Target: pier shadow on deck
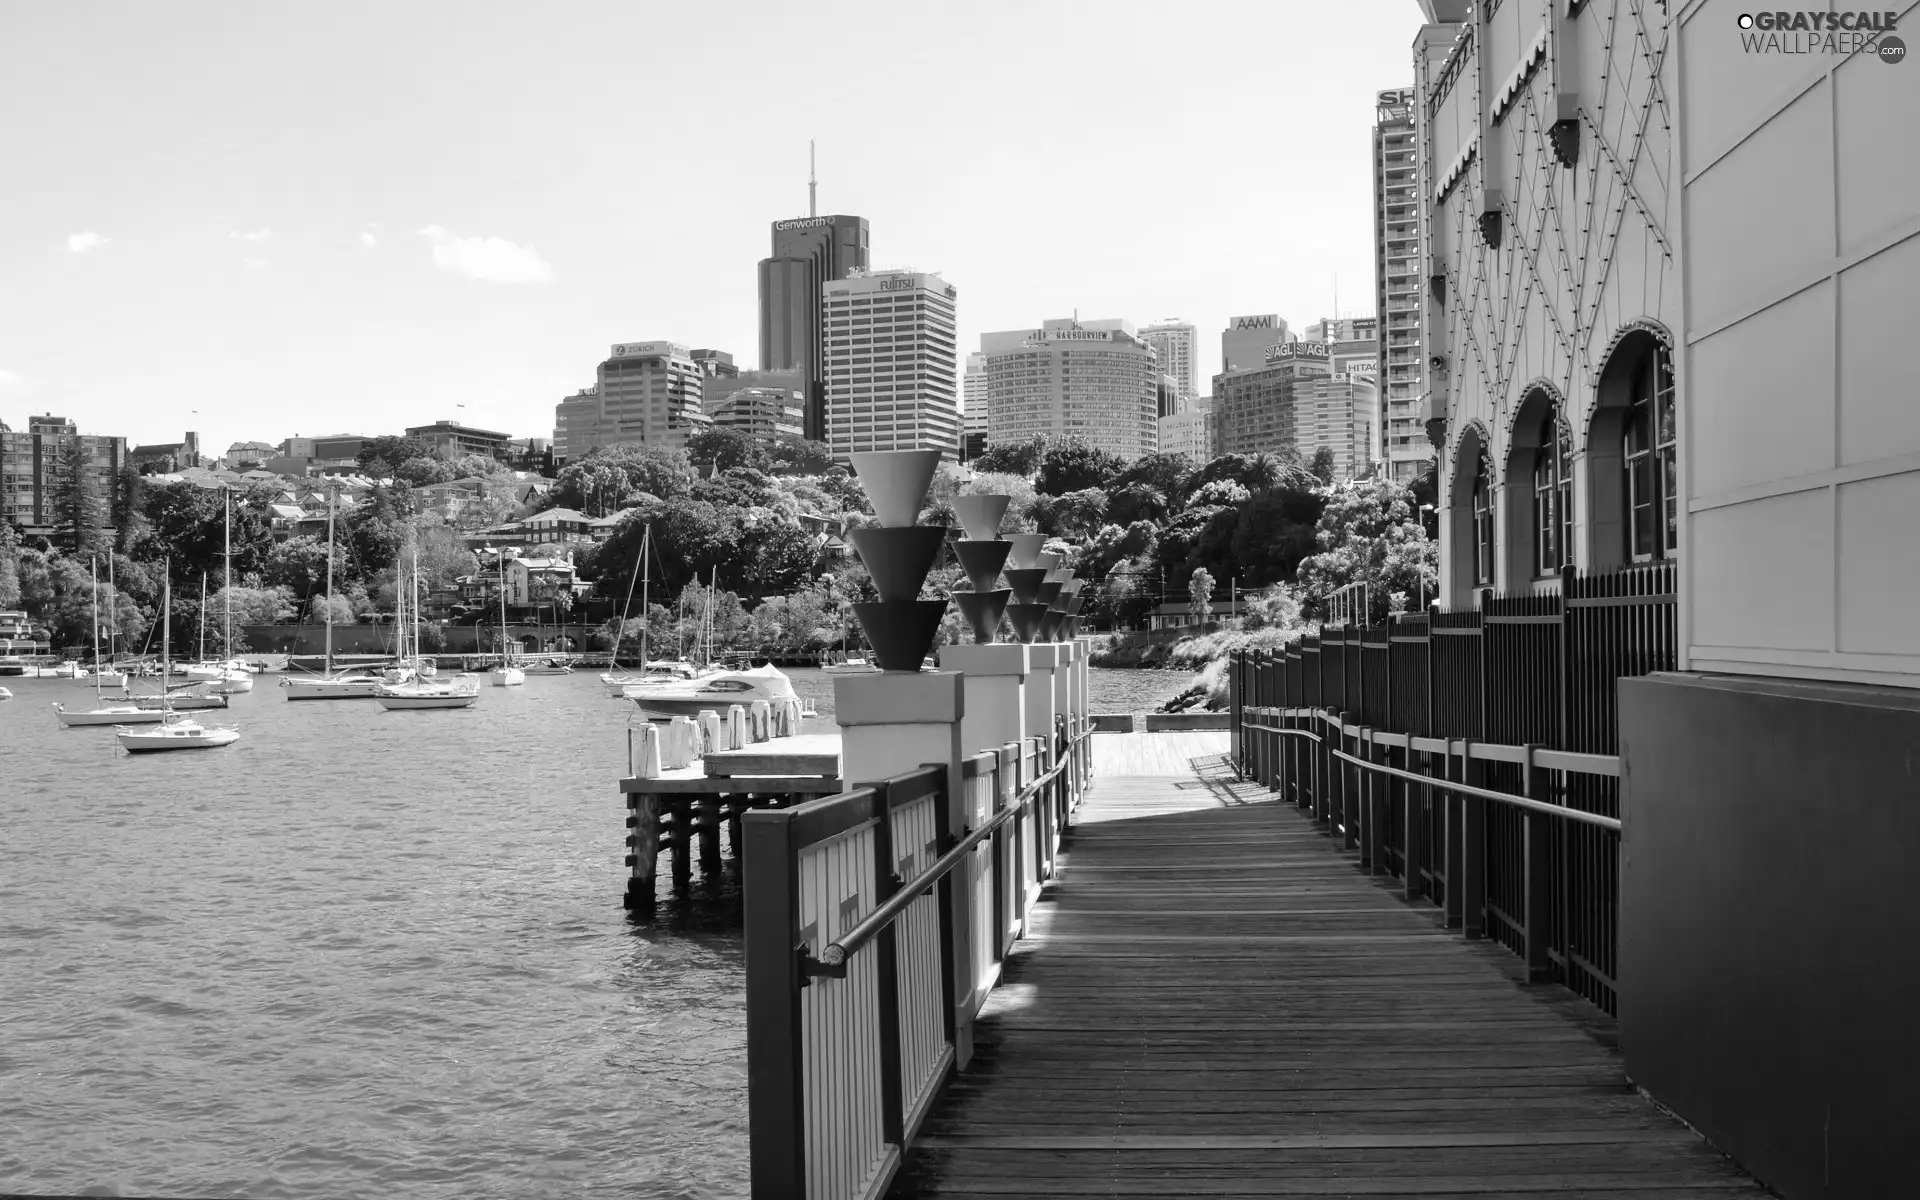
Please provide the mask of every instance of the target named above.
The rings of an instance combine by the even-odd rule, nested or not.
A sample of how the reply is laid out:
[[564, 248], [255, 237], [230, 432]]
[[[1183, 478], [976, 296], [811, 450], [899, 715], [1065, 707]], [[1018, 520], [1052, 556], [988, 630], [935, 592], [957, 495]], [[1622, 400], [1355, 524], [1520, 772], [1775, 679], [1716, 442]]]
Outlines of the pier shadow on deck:
[[1767, 1191], [1627, 1083], [1609, 1019], [1558, 987], [1523, 985], [1517, 958], [1443, 929], [1436, 909], [1409, 903], [1365, 875], [1297, 810], [1232, 777], [1223, 734], [1152, 734], [1164, 744], [1126, 745], [1139, 735], [1096, 736], [1096, 783], [1077, 815], [1063, 864], [976, 1026], [976, 1060], [935, 1105], [891, 1194], [895, 1197], [1040, 1196], [1767, 1196]]

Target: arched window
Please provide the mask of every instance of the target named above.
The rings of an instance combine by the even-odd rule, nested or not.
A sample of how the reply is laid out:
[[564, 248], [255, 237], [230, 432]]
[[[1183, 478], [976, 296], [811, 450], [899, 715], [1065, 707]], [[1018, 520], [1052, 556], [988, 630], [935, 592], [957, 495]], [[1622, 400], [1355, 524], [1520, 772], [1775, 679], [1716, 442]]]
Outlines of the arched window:
[[1673, 557], [1677, 547], [1677, 498], [1676, 427], [1672, 362], [1666, 348], [1656, 343], [1636, 366], [1631, 382], [1630, 407], [1622, 443], [1627, 479], [1626, 495], [1629, 549], [1635, 562]]
[[1476, 586], [1491, 584], [1494, 566], [1494, 515], [1490, 460], [1483, 449], [1478, 458], [1472, 488], [1474, 578]]
[[1552, 575], [1572, 562], [1572, 480], [1570, 431], [1552, 407], [1544, 415], [1533, 468], [1536, 576]]

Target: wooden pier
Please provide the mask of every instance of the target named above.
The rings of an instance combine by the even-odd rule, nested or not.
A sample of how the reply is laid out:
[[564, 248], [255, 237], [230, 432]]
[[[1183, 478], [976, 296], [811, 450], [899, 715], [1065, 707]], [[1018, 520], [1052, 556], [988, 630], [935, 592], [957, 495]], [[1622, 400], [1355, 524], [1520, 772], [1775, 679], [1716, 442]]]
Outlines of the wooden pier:
[[1609, 1017], [1557, 986], [1527, 986], [1525, 964], [1494, 944], [1449, 934], [1442, 910], [1409, 902], [1386, 881], [1363, 874], [1311, 816], [1228, 769], [1226, 733], [1096, 734], [1092, 740], [1095, 787], [1079, 806], [1059, 866], [974, 1024], [973, 1060], [932, 1104], [890, 1193], [895, 1197], [1192, 1196], [1763, 1196], [1768, 1194], [1698, 1137], [1638, 1094], [1625, 1077]]

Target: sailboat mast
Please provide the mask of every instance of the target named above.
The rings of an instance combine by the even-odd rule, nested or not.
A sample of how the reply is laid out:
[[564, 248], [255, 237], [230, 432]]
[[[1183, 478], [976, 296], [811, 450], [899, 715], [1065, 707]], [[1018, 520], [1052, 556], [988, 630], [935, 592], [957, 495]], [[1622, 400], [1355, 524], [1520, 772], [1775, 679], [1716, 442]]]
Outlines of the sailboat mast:
[[233, 647], [231, 635], [231, 492], [223, 488], [223, 495], [225, 499], [225, 521], [223, 533], [223, 635], [222, 650], [229, 658], [233, 658]]
[[207, 575], [203, 570], [199, 619], [197, 657], [200, 661], [205, 662], [204, 642], [206, 619], [206, 595]]
[[170, 558], [163, 560], [163, 598], [162, 602], [163, 626], [162, 703], [163, 713], [170, 711], [169, 673], [170, 669]]
[[504, 548], [497, 556], [497, 563], [499, 571], [500, 644], [502, 659], [502, 671], [508, 666], [506, 608], [505, 610], [506, 580], [504, 570]]
[[648, 555], [650, 543], [650, 523], [643, 530], [643, 542], [641, 550], [642, 584], [642, 600], [641, 667], [644, 673], [648, 659], [648, 631], [650, 623], [650, 610], [648, 597], [650, 578], [650, 568], [648, 564]]
[[117, 652], [115, 642], [117, 619], [117, 587], [114, 581], [114, 561], [110, 552], [109, 561], [109, 595], [110, 602], [108, 632], [108, 644], [109, 668], [114, 667], [117, 661]]
[[333, 582], [334, 528], [334, 506], [335, 494], [330, 486], [328, 493], [328, 541], [326, 574], [324, 675], [331, 677], [333, 670], [331, 655], [332, 638], [331, 607]]
[[97, 555], [90, 559], [93, 612], [93, 672], [96, 688], [96, 707], [101, 707], [104, 703], [101, 692], [100, 636], [99, 597], [98, 584]]

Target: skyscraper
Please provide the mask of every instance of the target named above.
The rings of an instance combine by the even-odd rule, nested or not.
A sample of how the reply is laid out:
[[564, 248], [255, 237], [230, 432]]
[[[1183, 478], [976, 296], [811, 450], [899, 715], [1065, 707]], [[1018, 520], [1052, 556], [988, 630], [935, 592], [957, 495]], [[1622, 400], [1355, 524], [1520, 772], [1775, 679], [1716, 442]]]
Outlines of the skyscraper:
[[641, 444], [683, 447], [691, 436], [712, 425], [702, 408], [704, 370], [686, 346], [662, 340], [618, 344], [598, 367], [596, 386], [563, 400], [556, 407], [555, 454], [572, 461], [594, 448], [624, 444]]
[[1313, 450], [1301, 440], [1301, 394], [1315, 382], [1331, 375], [1325, 343], [1296, 342], [1274, 346], [1258, 366], [1224, 371], [1213, 379], [1214, 455], [1270, 453], [1292, 451], [1309, 457]]
[[1425, 433], [1422, 399], [1425, 375], [1420, 336], [1423, 249], [1421, 245], [1416, 162], [1416, 102], [1412, 88], [1378, 92], [1373, 142], [1375, 220], [1376, 310], [1381, 320], [1378, 336], [1381, 411], [1375, 423], [1379, 431], [1375, 454], [1386, 461], [1390, 477], [1404, 481], [1418, 476], [1434, 453]]
[[961, 440], [957, 370], [956, 290], [937, 274], [907, 270], [861, 271], [824, 286], [824, 328], [823, 349], [828, 442], [837, 460], [859, 451], [935, 449], [957, 459]]
[[822, 312], [823, 287], [868, 267], [868, 221], [856, 216], [835, 215], [779, 221], [772, 224], [772, 256], [759, 262], [759, 355], [762, 370], [800, 370], [807, 399], [806, 437], [817, 440], [826, 440], [826, 404]]
[[1222, 372], [1261, 368], [1264, 364], [1267, 351], [1274, 346], [1298, 340], [1297, 335], [1289, 334], [1287, 322], [1275, 313], [1232, 317], [1222, 335]]
[[982, 334], [981, 348], [988, 361], [989, 440], [994, 443], [1023, 441], [1037, 435], [1056, 439], [1073, 437], [1129, 459], [1157, 450], [1161, 370], [1155, 350], [1135, 336], [1132, 323], [1118, 319], [1089, 320], [1057, 319], [1044, 321], [1041, 329]]
[[1138, 336], [1158, 352], [1160, 371], [1173, 377], [1179, 387], [1182, 406], [1197, 396], [1197, 327], [1174, 318], [1141, 327]]
[[987, 444], [988, 424], [988, 384], [986, 356], [978, 351], [967, 355], [963, 379], [962, 402], [963, 433], [960, 460], [965, 463], [983, 452]]

